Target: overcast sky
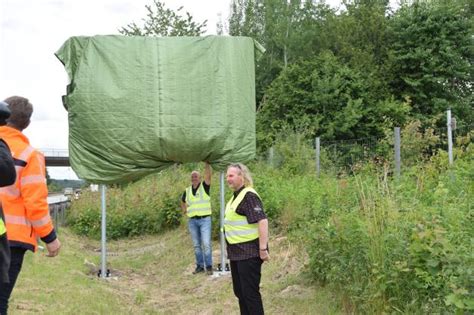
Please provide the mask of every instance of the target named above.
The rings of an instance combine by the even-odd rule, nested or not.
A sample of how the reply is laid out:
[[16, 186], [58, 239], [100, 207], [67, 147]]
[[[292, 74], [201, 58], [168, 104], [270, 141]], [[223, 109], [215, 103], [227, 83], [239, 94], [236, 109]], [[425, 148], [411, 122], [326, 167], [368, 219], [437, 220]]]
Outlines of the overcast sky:
[[[34, 112], [31, 125], [24, 131], [34, 147], [42, 149], [68, 149], [68, 128], [67, 113], [62, 105], [61, 96], [65, 94], [68, 79], [63, 66], [54, 54], [69, 37], [83, 35], [90, 36], [100, 34], [118, 34], [118, 29], [133, 21], [140, 25], [147, 12], [145, 8], [145, 4], [152, 4], [153, 0], [0, 0], [0, 100], [13, 95], [28, 97], [34, 106]], [[218, 14], [222, 14], [222, 20], [226, 21], [229, 14], [230, 0], [165, 0], [166, 7], [176, 10], [181, 6], [192, 15], [196, 22], [208, 21], [207, 34], [215, 34]], [[51, 178], [77, 179], [71, 168], [48, 168]], [[327, 3], [338, 4], [339, 0], [328, 0]]]
[[[153, 0], [0, 0], [0, 100], [13, 95], [18, 95], [28, 97], [34, 106], [34, 112], [31, 125], [24, 131], [34, 147], [44, 149], [68, 149], [68, 128], [67, 113], [62, 105], [61, 96], [64, 95], [68, 79], [63, 66], [54, 54], [69, 37], [81, 35], [118, 34], [118, 29], [133, 21], [140, 25], [147, 12], [145, 8], [145, 4], [152, 4]], [[208, 19], [208, 34], [215, 34], [215, 26], [220, 12], [225, 20], [228, 15], [230, 1], [222, 0], [165, 0], [166, 6], [173, 9], [183, 6], [199, 23]], [[77, 178], [71, 168], [47, 168], [52, 178]]]

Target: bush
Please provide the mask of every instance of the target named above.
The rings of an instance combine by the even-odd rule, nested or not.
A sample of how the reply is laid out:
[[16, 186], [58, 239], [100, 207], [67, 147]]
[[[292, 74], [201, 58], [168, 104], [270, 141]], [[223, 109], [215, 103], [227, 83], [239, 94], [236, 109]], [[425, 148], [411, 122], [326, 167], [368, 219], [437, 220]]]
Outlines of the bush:
[[422, 167], [416, 167], [406, 171], [399, 181], [391, 181], [375, 174], [369, 168], [363, 169], [356, 175], [346, 179], [351, 190], [357, 192], [357, 198], [350, 191], [340, 197], [335, 204], [342, 203], [345, 207], [331, 207], [330, 217], [310, 221], [305, 229], [310, 259], [309, 267], [314, 279], [322, 284], [329, 284], [349, 297], [358, 311], [365, 313], [381, 313], [399, 311], [410, 313], [453, 313], [474, 310], [472, 241], [474, 237], [472, 199], [473, 152], [468, 149], [457, 153], [456, 168], [448, 168], [444, 152], [440, 152]]
[[[180, 169], [172, 169], [153, 176], [148, 177], [138, 182], [125, 186], [107, 188], [107, 238], [112, 239], [149, 234], [154, 234], [179, 226], [182, 215], [179, 205], [180, 193], [185, 185], [182, 181], [174, 185], [169, 184], [176, 182], [176, 178], [187, 178]], [[100, 195], [96, 192], [84, 192], [79, 200], [75, 201], [68, 215], [67, 222], [76, 233], [94, 238], [100, 238], [101, 232], [101, 222]]]
[[[261, 161], [248, 165], [254, 176], [255, 188], [260, 195], [272, 228], [271, 234], [275, 234], [275, 229], [289, 233], [291, 238], [300, 240], [306, 245], [309, 256], [308, 270], [313, 280], [332, 287], [349, 301], [357, 313], [468, 313], [474, 311], [474, 258], [472, 250], [474, 235], [474, 211], [472, 207], [474, 195], [474, 146], [469, 145], [456, 149], [454, 166], [449, 166], [446, 152], [441, 151], [418, 161], [413, 160], [413, 165], [404, 169], [400, 178], [391, 178], [386, 166], [370, 162], [358, 165], [349, 175], [342, 175], [338, 178], [324, 173], [317, 179], [310, 163], [303, 163], [293, 151], [310, 153], [311, 149], [289, 137], [294, 144], [282, 143], [274, 146], [276, 155], [280, 156], [277, 164], [269, 165]], [[108, 220], [107, 231], [109, 238], [127, 237], [148, 233], [157, 233], [177, 226], [182, 218], [179, 208], [179, 200], [184, 188], [189, 185], [189, 167], [172, 169], [127, 186], [108, 189], [107, 197]], [[88, 192], [73, 204], [68, 220], [77, 233], [96, 238], [100, 237], [100, 194]], [[219, 212], [220, 206], [218, 174], [214, 174], [211, 196], [213, 211], [213, 235], [217, 240], [219, 232]], [[226, 202], [233, 192], [226, 188]]]

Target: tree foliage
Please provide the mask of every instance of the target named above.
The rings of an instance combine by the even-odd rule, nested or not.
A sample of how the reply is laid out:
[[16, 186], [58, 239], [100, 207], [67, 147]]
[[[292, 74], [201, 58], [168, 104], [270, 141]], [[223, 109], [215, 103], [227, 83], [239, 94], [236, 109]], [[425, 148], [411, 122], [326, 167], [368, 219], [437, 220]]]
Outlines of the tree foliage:
[[474, 88], [473, 83], [473, 60], [474, 56], [473, 35], [473, 21], [472, 12], [464, 1], [418, 1], [410, 5], [402, 6], [396, 13], [390, 22], [392, 59], [392, 66], [393, 80], [391, 84], [394, 94], [400, 97], [408, 97], [411, 101], [414, 114], [423, 121], [451, 107], [462, 120], [472, 121], [474, 117], [472, 104]]
[[309, 136], [317, 135], [329, 140], [335, 140], [369, 136], [378, 137], [396, 124], [402, 126], [407, 121], [418, 119], [423, 122], [423, 129], [431, 126], [437, 117], [443, 117], [446, 109], [451, 108], [461, 124], [472, 124], [474, 118], [473, 101], [473, 5], [467, 0], [456, 0], [406, 1], [394, 12], [387, 0], [343, 0], [338, 10], [331, 8], [322, 2], [307, 0], [233, 0], [227, 27], [231, 36], [251, 36], [266, 48], [266, 53], [257, 62], [256, 70], [257, 106], [258, 111], [257, 124], [259, 145], [267, 145], [272, 142], [277, 134], [288, 129], [303, 131]]
[[408, 105], [392, 99], [381, 99], [377, 98], [378, 86], [373, 84], [369, 74], [345, 64], [330, 51], [326, 51], [309, 61], [304, 61], [292, 64], [282, 72], [278, 78], [273, 81], [266, 93], [265, 101], [259, 111], [258, 116], [259, 140], [261, 145], [272, 143], [278, 132], [286, 127], [300, 132], [305, 131], [310, 137], [319, 136], [326, 140], [343, 139], [350, 139], [382, 135], [385, 127], [392, 127], [394, 123], [401, 123], [409, 110]]
[[143, 21], [144, 23], [142, 27], [133, 22], [124, 27], [120, 28], [119, 31], [122, 34], [132, 36], [198, 36], [203, 34], [206, 30], [207, 19], [201, 23], [194, 21], [192, 16], [186, 11], [183, 17], [179, 14], [183, 9], [183, 7], [178, 8], [176, 12], [170, 9], [166, 8], [162, 2], [158, 0], [153, 0], [153, 5], [146, 5], [147, 15]]
[[229, 20], [229, 34], [233, 36], [248, 36], [253, 38], [265, 47], [267, 53], [257, 61], [256, 70], [257, 106], [261, 104], [265, 91], [273, 80], [280, 74], [281, 70], [299, 59], [314, 55], [314, 48], [319, 45], [320, 36], [315, 35], [321, 31], [322, 21], [329, 15], [335, 13], [325, 4], [316, 4], [312, 1], [293, 0], [289, 1], [273, 0], [232, 0], [231, 13]]

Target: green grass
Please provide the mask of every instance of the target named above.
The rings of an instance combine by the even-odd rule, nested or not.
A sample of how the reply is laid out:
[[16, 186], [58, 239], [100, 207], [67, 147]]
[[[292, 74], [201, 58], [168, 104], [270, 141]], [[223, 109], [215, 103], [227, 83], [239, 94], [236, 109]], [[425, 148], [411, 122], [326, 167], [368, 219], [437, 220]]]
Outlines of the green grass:
[[[158, 236], [149, 236], [108, 242], [108, 262], [112, 272], [112, 278], [105, 280], [99, 279], [96, 274], [92, 273], [85, 260], [100, 267], [100, 242], [75, 235], [66, 228], [60, 229], [60, 237], [63, 243], [61, 254], [56, 258], [45, 257], [44, 252], [26, 255], [24, 265], [10, 302], [10, 314], [187, 314], [239, 314], [238, 303], [233, 294], [230, 276], [214, 278], [203, 275], [192, 275], [194, 257], [190, 237], [184, 225], [177, 229]], [[308, 282], [304, 271], [307, 257], [303, 250], [285, 237], [272, 237], [271, 262], [263, 264], [262, 286], [261, 290], [266, 312], [270, 314], [340, 314], [340, 303], [326, 289], [315, 286]], [[218, 242], [214, 242], [214, 262], [220, 261], [220, 254]]]

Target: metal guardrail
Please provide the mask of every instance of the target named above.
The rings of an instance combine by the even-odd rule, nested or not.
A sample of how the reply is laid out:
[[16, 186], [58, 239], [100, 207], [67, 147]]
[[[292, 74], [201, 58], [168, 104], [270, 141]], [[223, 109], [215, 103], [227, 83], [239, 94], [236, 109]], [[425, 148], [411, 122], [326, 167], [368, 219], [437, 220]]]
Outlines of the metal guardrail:
[[70, 199], [62, 194], [57, 195], [52, 195], [48, 196], [48, 204], [51, 218], [53, 219], [53, 223], [57, 232], [59, 230], [59, 226], [63, 226], [65, 224], [66, 212], [69, 207], [70, 207], [71, 203]]
[[37, 149], [41, 152], [47, 157], [67, 157], [69, 156], [69, 152], [68, 149], [61, 149], [43, 148], [39, 148], [41, 149]]

